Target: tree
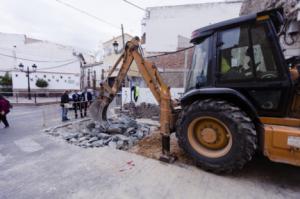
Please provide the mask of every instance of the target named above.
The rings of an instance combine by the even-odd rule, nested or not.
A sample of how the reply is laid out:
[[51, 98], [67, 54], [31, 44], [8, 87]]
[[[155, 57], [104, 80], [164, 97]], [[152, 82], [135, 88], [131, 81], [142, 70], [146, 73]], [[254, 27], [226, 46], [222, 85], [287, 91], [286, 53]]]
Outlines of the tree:
[[48, 82], [46, 80], [38, 78], [36, 82], [36, 86], [40, 88], [44, 88], [48, 87]]
[[0, 77], [0, 85], [5, 86], [12, 86], [12, 79], [7, 71], [4, 76]]
[[12, 95], [10, 94], [12, 91], [12, 79], [8, 72], [6, 72], [5, 75], [0, 77], [0, 91], [5, 92], [4, 95]]

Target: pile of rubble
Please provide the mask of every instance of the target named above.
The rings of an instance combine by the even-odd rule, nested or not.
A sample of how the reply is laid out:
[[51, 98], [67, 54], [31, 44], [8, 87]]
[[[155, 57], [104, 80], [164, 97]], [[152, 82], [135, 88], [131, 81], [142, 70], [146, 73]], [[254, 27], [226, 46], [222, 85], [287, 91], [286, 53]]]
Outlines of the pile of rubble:
[[126, 103], [128, 104], [124, 104], [122, 112], [123, 112], [132, 117], [137, 118], [147, 118], [157, 120], [159, 120], [160, 109], [158, 105], [147, 103], [141, 103], [141, 104], [136, 106], [134, 103]]
[[145, 124], [138, 124], [136, 121], [129, 117], [122, 114], [121, 116], [109, 119], [107, 123], [100, 123], [90, 121], [92, 120], [70, 123], [63, 127], [59, 127], [51, 129], [46, 130], [47, 133], [54, 136], [60, 137], [65, 140], [69, 143], [85, 148], [92, 147], [99, 147], [108, 146], [116, 149], [127, 150], [150, 133], [150, 126]]
[[286, 18], [294, 20], [297, 18], [297, 10], [298, 10], [297, 6], [298, 0], [244, 0], [241, 7], [240, 14], [240, 15], [244, 15], [252, 13], [259, 12], [264, 10], [268, 10], [276, 8], [283, 7], [285, 15]]

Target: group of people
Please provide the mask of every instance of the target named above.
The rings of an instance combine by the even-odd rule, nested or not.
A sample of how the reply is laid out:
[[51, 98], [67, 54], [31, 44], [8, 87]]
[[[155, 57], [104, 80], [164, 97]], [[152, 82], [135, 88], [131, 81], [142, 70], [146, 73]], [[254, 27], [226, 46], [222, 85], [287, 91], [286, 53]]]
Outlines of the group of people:
[[71, 108], [73, 108], [75, 113], [75, 117], [77, 120], [78, 116], [78, 113], [80, 113], [81, 118], [86, 117], [87, 115], [87, 109], [88, 107], [91, 103], [93, 99], [93, 96], [91, 92], [86, 89], [82, 92], [74, 91], [74, 92], [70, 97], [70, 95], [69, 91], [65, 91], [61, 97], [62, 117], [62, 121], [67, 121], [69, 120], [68, 115], [68, 110]]
[[1, 95], [0, 96], [0, 124], [1, 122], [3, 123], [5, 127], [3, 128], [8, 128], [9, 126], [9, 124], [7, 120], [6, 115], [10, 112], [10, 108], [12, 108], [12, 107], [9, 101], [6, 99]]

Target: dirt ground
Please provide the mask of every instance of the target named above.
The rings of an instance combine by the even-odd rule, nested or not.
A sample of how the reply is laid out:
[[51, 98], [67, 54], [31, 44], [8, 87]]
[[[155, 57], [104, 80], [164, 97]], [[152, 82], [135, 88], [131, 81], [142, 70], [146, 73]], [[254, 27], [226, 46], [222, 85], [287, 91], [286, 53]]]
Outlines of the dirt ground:
[[[158, 130], [152, 132], [147, 136], [130, 149], [129, 148], [129, 152], [135, 153], [143, 156], [155, 159], [159, 159], [159, 157], [161, 154], [161, 148], [162, 150], [161, 143], [161, 136]], [[172, 133], [171, 138], [171, 152], [178, 158], [176, 162], [190, 165], [194, 165], [194, 163], [192, 159], [190, 159], [178, 145], [176, 135]]]

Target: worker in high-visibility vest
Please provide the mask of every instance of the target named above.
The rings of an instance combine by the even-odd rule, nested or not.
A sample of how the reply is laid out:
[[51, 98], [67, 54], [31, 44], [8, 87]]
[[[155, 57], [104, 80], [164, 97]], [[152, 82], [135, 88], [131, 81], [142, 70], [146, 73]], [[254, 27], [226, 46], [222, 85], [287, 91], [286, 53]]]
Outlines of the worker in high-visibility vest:
[[139, 95], [139, 87], [138, 86], [134, 86], [134, 101], [137, 102]]
[[221, 74], [223, 74], [227, 73], [230, 69], [231, 68], [230, 65], [229, 65], [227, 60], [223, 57], [222, 56], [221, 65]]

